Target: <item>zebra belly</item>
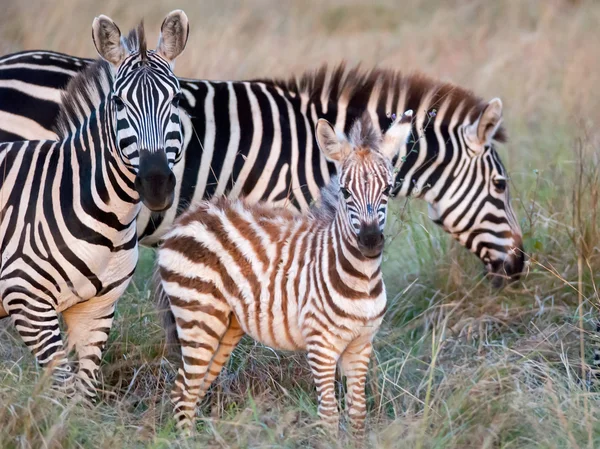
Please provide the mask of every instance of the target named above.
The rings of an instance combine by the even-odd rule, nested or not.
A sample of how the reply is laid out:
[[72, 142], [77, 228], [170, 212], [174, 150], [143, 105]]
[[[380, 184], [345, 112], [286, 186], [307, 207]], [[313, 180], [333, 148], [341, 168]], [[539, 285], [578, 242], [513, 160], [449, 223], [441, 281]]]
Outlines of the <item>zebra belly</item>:
[[30, 244], [26, 242], [24, 248], [15, 250], [14, 245], [9, 245], [2, 256], [3, 264], [0, 276], [0, 297], [6, 309], [8, 304], [4, 294], [6, 289], [24, 291], [30, 297], [35, 297], [42, 301], [53, 305], [54, 309], [61, 312], [78, 303], [101, 296], [109, 302], [117, 300], [126, 288], [137, 263], [138, 255], [137, 244], [133, 249], [113, 252], [107, 248], [76, 240], [64, 242], [69, 251], [69, 257], [52, 241], [48, 241], [50, 250], [48, 254], [39, 250], [33, 251]]
[[233, 311], [245, 332], [258, 342], [277, 350], [287, 350], [292, 351], [305, 349], [304, 339], [300, 327], [296, 301], [292, 301], [287, 297], [278, 292], [271, 294], [267, 285], [263, 287], [260, 301], [253, 301], [248, 306], [245, 315], [235, 304], [239, 304], [239, 300], [233, 300]]

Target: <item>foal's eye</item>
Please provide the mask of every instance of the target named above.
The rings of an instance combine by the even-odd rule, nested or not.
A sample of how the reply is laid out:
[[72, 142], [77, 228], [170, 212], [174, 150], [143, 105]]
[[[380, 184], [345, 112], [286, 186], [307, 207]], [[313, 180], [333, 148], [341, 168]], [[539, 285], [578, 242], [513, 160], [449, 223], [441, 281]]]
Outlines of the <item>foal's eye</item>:
[[390, 194], [392, 186], [390, 185], [389, 185], [383, 190], [382, 194], [386, 196], [388, 196]]
[[351, 192], [347, 189], [345, 187], [341, 187], [340, 190], [345, 199], [347, 199], [351, 196]]
[[505, 191], [506, 189], [506, 180], [502, 178], [498, 178], [493, 180], [493, 184], [497, 191], [501, 193]]

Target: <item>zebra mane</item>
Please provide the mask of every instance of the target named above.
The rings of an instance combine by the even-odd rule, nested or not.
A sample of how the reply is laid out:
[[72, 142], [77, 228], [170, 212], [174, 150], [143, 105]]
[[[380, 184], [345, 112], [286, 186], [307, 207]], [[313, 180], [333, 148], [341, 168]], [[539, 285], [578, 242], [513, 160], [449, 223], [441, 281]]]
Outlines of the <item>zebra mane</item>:
[[381, 144], [382, 138], [381, 132], [373, 124], [373, 122], [368, 112], [365, 112], [352, 123], [348, 136], [349, 142], [355, 147], [379, 148]]
[[[448, 125], [453, 112], [463, 105], [460, 120], [464, 119], [467, 114], [473, 122], [488, 104], [472, 92], [454, 84], [434, 79], [422, 73], [414, 73], [406, 76], [399, 71], [377, 68], [368, 71], [362, 69], [359, 65], [349, 68], [344, 62], [332, 68], [325, 65], [316, 70], [307, 72], [287, 80], [281, 79], [257, 80], [272, 83], [278, 87], [299, 94], [308, 94], [312, 100], [318, 100], [323, 97], [334, 103], [343, 98], [348, 105], [349, 109], [354, 105], [366, 105], [375, 88], [392, 95], [395, 104], [401, 92], [406, 92], [406, 104], [403, 109], [412, 109], [417, 111], [423, 98], [433, 92], [430, 109], [439, 108], [445, 99], [449, 98], [448, 109], [442, 120], [442, 124]], [[507, 137], [504, 128], [500, 127], [495, 133], [494, 140], [505, 143]], [[398, 113], [402, 111], [381, 111], [385, 113]]]
[[337, 209], [340, 189], [339, 180], [337, 176], [333, 176], [328, 184], [320, 189], [320, 198], [309, 208], [309, 213], [316, 221], [329, 222], [333, 221], [335, 217]]
[[126, 45], [130, 52], [140, 52], [141, 60], [145, 62], [147, 59], [147, 46], [144, 26], [143, 19], [138, 25], [138, 26], [130, 31], [125, 39]]
[[91, 113], [111, 92], [113, 80], [110, 64], [102, 59], [98, 59], [83, 70], [70, 80], [65, 89], [61, 94], [61, 105], [55, 128], [55, 130], [59, 138], [65, 138], [78, 129], [81, 125], [84, 118], [88, 117]]
[[[61, 138], [65, 138], [80, 127], [84, 118], [89, 116], [92, 110], [100, 104], [111, 92], [113, 83], [112, 70], [109, 63], [99, 58], [72, 78], [61, 95], [61, 105], [55, 128], [57, 135]], [[131, 53], [136, 52], [140, 53], [142, 61], [146, 61], [147, 49], [143, 20], [138, 26], [130, 31], [123, 39], [127, 48]]]

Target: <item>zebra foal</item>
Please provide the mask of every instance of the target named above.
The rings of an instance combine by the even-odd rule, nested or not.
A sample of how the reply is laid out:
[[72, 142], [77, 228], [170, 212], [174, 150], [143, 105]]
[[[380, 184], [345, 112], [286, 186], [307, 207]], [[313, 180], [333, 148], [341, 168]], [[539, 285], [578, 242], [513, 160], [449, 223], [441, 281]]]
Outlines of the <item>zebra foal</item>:
[[172, 392], [179, 428], [190, 429], [198, 400], [204, 396], [241, 337], [247, 333], [256, 340], [276, 349], [306, 351], [318, 392], [318, 414], [337, 433], [338, 413], [334, 390], [334, 379], [337, 362], [347, 377], [349, 416], [354, 428], [362, 434], [366, 415], [365, 380], [372, 347], [371, 342], [380, 325], [386, 306], [386, 295], [380, 268], [388, 201], [393, 184], [392, 160], [404, 145], [410, 132], [412, 112], [407, 112], [393, 123], [383, 136], [366, 115], [351, 127], [348, 138], [336, 132], [333, 126], [323, 119], [317, 121], [316, 132], [318, 145], [328, 160], [336, 164], [338, 175], [322, 192], [322, 199], [304, 216], [295, 215], [283, 209], [263, 204], [252, 205], [242, 200], [219, 199], [213, 202], [203, 201], [194, 209], [184, 214], [168, 234], [158, 253], [158, 265], [163, 287], [176, 320], [178, 338], [181, 346], [182, 363]]
[[[29, 141], [0, 144], [0, 301], [0, 317], [10, 316], [18, 332], [41, 366], [52, 369], [56, 382], [62, 387], [78, 391], [86, 397], [94, 397], [99, 364], [113, 319], [115, 304], [128, 285], [138, 260], [136, 221], [142, 202], [151, 210], [164, 210], [172, 205], [175, 179], [171, 169], [182, 148], [182, 134], [177, 103], [180, 90], [179, 83], [172, 71], [173, 60], [184, 50], [188, 33], [188, 21], [184, 11], [173, 11], [164, 20], [157, 49], [148, 51], [142, 26], [123, 39], [117, 25], [105, 15], [93, 21], [92, 34], [100, 59], [71, 80], [64, 94], [58, 125], [59, 140]], [[58, 317], [61, 312], [67, 327], [67, 346], [63, 344]], [[75, 350], [78, 363], [76, 376], [67, 358], [70, 350]]]

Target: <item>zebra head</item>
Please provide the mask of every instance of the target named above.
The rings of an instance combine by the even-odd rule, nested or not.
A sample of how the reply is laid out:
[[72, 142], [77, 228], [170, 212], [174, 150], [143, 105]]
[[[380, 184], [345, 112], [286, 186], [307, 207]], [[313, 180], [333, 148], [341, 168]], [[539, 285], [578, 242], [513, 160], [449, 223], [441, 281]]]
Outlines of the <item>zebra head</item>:
[[150, 210], [161, 211], [171, 207], [174, 198], [175, 178], [171, 168], [181, 155], [183, 137], [180, 123], [178, 103], [182, 95], [178, 79], [173, 72], [174, 61], [183, 51], [187, 41], [189, 29], [187, 16], [182, 10], [176, 10], [167, 15], [161, 27], [161, 33], [156, 50], [147, 50], [142, 24], [126, 38], [122, 38], [120, 30], [112, 20], [105, 16], [96, 17], [93, 24], [93, 40], [99, 55], [113, 66], [114, 80], [111, 100], [117, 146], [124, 163], [136, 172], [135, 187], [142, 201]]
[[353, 234], [360, 252], [367, 258], [376, 258], [381, 255], [384, 245], [384, 229], [386, 221], [388, 200], [394, 183], [392, 161], [405, 145], [410, 132], [412, 111], [407, 111], [393, 123], [383, 135], [373, 126], [369, 116], [365, 114], [362, 118], [354, 122], [347, 137], [338, 131], [325, 119], [319, 119], [316, 128], [316, 137], [319, 147], [327, 159], [336, 165], [340, 189], [339, 206], [345, 213], [347, 220], [346, 228]]
[[456, 138], [464, 150], [456, 172], [449, 179], [449, 188], [429, 206], [429, 216], [484, 262], [487, 272], [493, 277], [492, 282], [497, 288], [503, 285], [505, 280], [518, 278], [524, 267], [524, 256], [521, 230], [510, 202], [507, 173], [495, 149], [493, 141], [502, 121], [502, 101], [497, 98], [490, 101], [474, 121], [467, 116], [466, 121], [456, 128]]

